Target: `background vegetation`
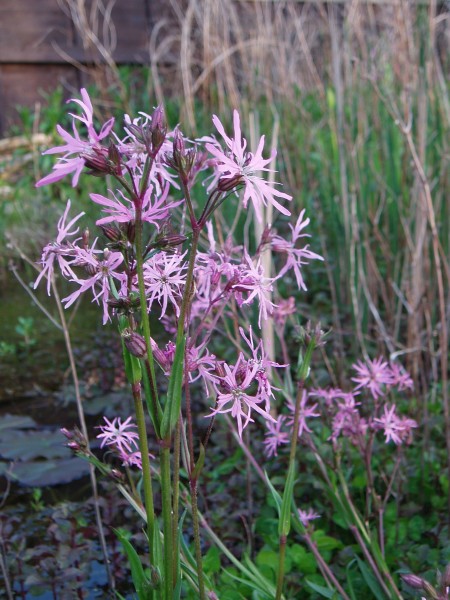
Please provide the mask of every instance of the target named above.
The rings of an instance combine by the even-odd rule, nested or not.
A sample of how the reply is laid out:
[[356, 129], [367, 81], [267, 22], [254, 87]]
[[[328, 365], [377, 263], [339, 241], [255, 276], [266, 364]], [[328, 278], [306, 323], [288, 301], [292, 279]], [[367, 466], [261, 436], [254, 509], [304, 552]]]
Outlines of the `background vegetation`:
[[[450, 107], [447, 74], [450, 70], [448, 14], [445, 3], [334, 3], [194, 1], [170, 3], [178, 26], [161, 21], [151, 36], [148, 68], [97, 66], [90, 71], [97, 85], [91, 88], [98, 114], [148, 112], [159, 102], [165, 105], [170, 125], [187, 122], [192, 137], [210, 132], [212, 112], [229, 119], [232, 107], [240, 108], [250, 146], [260, 131], [272, 131], [270, 143], [278, 148], [277, 166], [287, 190], [294, 196], [293, 216], [304, 207], [311, 218], [312, 250], [325, 255], [324, 267], [308, 269], [308, 294], [298, 299], [300, 319], [320, 320], [324, 329], [333, 329], [327, 345], [315, 358], [314, 384], [346, 386], [351, 362], [361, 357], [399, 357], [414, 379], [415, 389], [408, 399], [408, 413], [421, 424], [405, 465], [406, 511], [392, 512], [390, 526], [393, 532], [388, 560], [417, 572], [428, 575], [450, 559], [446, 525], [450, 515], [448, 476], [450, 469], [450, 429], [448, 359], [450, 214], [449, 207]], [[13, 259], [25, 281], [32, 277], [16, 248], [37, 259], [42, 244], [53, 235], [55, 216], [69, 196], [76, 208], [89, 211], [88, 194], [98, 182], [90, 178], [90, 188], [72, 190], [67, 183], [37, 190], [33, 183], [51, 168], [51, 157], [40, 157], [40, 150], [51, 143], [56, 123], [65, 122], [61, 90], [57, 90], [33, 110], [21, 109], [22, 126], [0, 143], [2, 161], [0, 177], [3, 294], [10, 294], [13, 285], [7, 265]], [[16, 348], [3, 350], [7, 360], [33, 355], [29, 340], [40, 336], [30, 331], [26, 342], [23, 332], [5, 329], [0, 338]], [[273, 512], [270, 506], [263, 510], [255, 536], [268, 542]], [[326, 550], [338, 571], [342, 556], [352, 544], [345, 538]], [[205, 485], [222, 486], [215, 479], [244, 459], [234, 453]], [[315, 484], [305, 459], [302, 494], [310, 497]], [[294, 550], [292, 564], [305, 573], [308, 567], [301, 550]], [[331, 517], [321, 525], [332, 540], [336, 525]], [[350, 477], [356, 488], [362, 472], [355, 471]], [[108, 53], [107, 40], [97, 39], [98, 44]], [[74, 4], [74, 26], [79, 24]], [[267, 560], [270, 568], [270, 553], [259, 560]], [[331, 511], [326, 502], [321, 512]]]

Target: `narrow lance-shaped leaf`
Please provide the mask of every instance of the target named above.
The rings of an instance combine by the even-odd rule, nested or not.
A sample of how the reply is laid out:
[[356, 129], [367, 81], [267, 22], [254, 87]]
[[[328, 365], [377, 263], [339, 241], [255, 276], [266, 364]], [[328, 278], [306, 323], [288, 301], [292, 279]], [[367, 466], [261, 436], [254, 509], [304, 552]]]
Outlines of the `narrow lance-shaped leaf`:
[[176, 424], [180, 414], [183, 378], [184, 349], [186, 340], [184, 336], [179, 336], [177, 340], [175, 354], [168, 386], [167, 400], [164, 409], [163, 417], [161, 425], [161, 436], [164, 438], [170, 435]]

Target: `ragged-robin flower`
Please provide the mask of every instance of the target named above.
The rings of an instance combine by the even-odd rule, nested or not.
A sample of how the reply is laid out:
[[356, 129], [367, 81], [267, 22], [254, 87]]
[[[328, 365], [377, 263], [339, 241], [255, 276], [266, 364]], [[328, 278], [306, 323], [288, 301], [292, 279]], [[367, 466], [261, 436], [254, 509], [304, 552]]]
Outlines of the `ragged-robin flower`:
[[224, 140], [228, 150], [224, 152], [218, 142], [213, 137], [207, 139], [211, 140], [205, 144], [206, 149], [216, 158], [216, 171], [221, 179], [238, 181], [242, 180], [244, 188], [243, 199], [243, 205], [246, 209], [251, 199], [258, 220], [262, 222], [262, 207], [270, 204], [284, 215], [290, 215], [290, 211], [280, 204], [276, 198], [287, 200], [292, 200], [291, 196], [279, 190], [261, 177], [260, 173], [272, 170], [266, 166], [273, 162], [276, 155], [275, 149], [267, 160], [262, 157], [265, 136], [261, 137], [255, 153], [247, 152], [247, 140], [242, 137], [239, 114], [237, 110], [233, 111], [234, 137], [229, 137], [226, 133], [222, 123], [216, 115], [213, 116], [213, 122], [217, 130]]
[[385, 436], [385, 442], [393, 441], [397, 445], [402, 444], [409, 435], [412, 429], [417, 427], [417, 423], [413, 419], [399, 417], [396, 411], [396, 405], [392, 404], [389, 408], [386, 404], [383, 408], [385, 413], [378, 418], [374, 418], [374, 426], [378, 429], [382, 430]]
[[391, 385], [393, 381], [393, 375], [388, 363], [380, 357], [373, 360], [369, 360], [364, 363], [360, 360], [353, 364], [352, 366], [357, 373], [357, 376], [351, 379], [357, 384], [355, 389], [367, 388], [370, 392], [375, 400], [384, 395], [386, 385]]
[[290, 241], [277, 235], [271, 236], [271, 244], [274, 251], [286, 255], [286, 261], [284, 265], [281, 269], [278, 275], [279, 278], [283, 277], [286, 272], [293, 268], [298, 288], [306, 291], [306, 286], [301, 271], [301, 267], [306, 264], [310, 260], [323, 260], [323, 257], [309, 250], [307, 245], [301, 248], [296, 248], [297, 241], [304, 237], [310, 237], [310, 235], [301, 232], [310, 222], [309, 218], [303, 220], [305, 212], [303, 208], [296, 222], [295, 227], [289, 224], [292, 234]]
[[[135, 207], [133, 201], [129, 199], [119, 190], [117, 190], [120, 200], [116, 195], [112, 193], [112, 199], [99, 194], [91, 194], [90, 196], [92, 201], [104, 207], [104, 210], [108, 215], [96, 221], [96, 225], [102, 225], [113, 222], [120, 223], [127, 223], [135, 221]], [[181, 204], [181, 201], [173, 202], [167, 202], [170, 184], [166, 184], [163, 191], [160, 195], [156, 194], [154, 186], [151, 183], [146, 190], [142, 202], [142, 211], [141, 220], [152, 224], [159, 228], [160, 222], [167, 218], [170, 210]]]
[[284, 429], [286, 418], [284, 415], [280, 415], [274, 424], [270, 421], [266, 421], [267, 430], [265, 434], [264, 445], [264, 453], [269, 458], [278, 455], [278, 448], [282, 445], [288, 444], [290, 440], [289, 432]]
[[114, 445], [122, 453], [126, 455], [136, 450], [136, 444], [135, 440], [139, 439], [138, 433], [133, 429], [136, 429], [136, 425], [132, 423], [132, 419], [130, 415], [123, 423], [120, 417], [115, 417], [111, 422], [105, 415], [103, 418], [106, 424], [98, 427], [101, 431], [96, 437], [101, 440], [100, 446], [102, 449], [105, 445], [109, 446]]
[[42, 269], [34, 284], [34, 290], [43, 278], [47, 277], [47, 292], [50, 296], [51, 281], [53, 276], [56, 261], [63, 276], [67, 278], [75, 278], [75, 274], [70, 266], [77, 251], [74, 245], [76, 241], [67, 241], [66, 238], [78, 234], [79, 228], [71, 229], [74, 225], [85, 213], [81, 212], [67, 223], [66, 222], [71, 206], [71, 201], [68, 200], [65, 211], [58, 221], [58, 234], [56, 240], [45, 246], [42, 255], [40, 262]]
[[[98, 134], [95, 129], [93, 123], [93, 110], [92, 103], [86, 89], [82, 88], [81, 92], [82, 100], [74, 98], [68, 101], [77, 103], [82, 109], [82, 116], [70, 113], [73, 119], [72, 128], [73, 136], [57, 124], [57, 131], [66, 144], [48, 149], [44, 154], [59, 154], [63, 155], [54, 166], [52, 172], [37, 182], [37, 187], [57, 182], [72, 172], [72, 186], [76, 187], [81, 173], [86, 163], [86, 159], [93, 158], [98, 158], [98, 154], [107, 153], [107, 148], [102, 148], [101, 141], [109, 135], [114, 124], [114, 118], [109, 119], [102, 127]], [[76, 121], [83, 123], [87, 130], [87, 139], [82, 138], [78, 130]]]
[[258, 365], [249, 366], [242, 353], [241, 353], [235, 365], [232, 367], [225, 363], [222, 365], [224, 376], [217, 376], [217, 382], [213, 383], [217, 392], [217, 400], [216, 407], [211, 410], [209, 417], [218, 414], [222, 414], [231, 413], [231, 417], [236, 418], [239, 436], [242, 440], [242, 432], [249, 423], [253, 422], [252, 415], [252, 411], [259, 413], [263, 418], [274, 423], [277, 421], [265, 410], [260, 405], [265, 399], [260, 396], [255, 379], [258, 369]]
[[[300, 401], [299, 424], [298, 437], [300, 438], [304, 431], [311, 433], [311, 430], [308, 426], [306, 420], [310, 418], [320, 417], [320, 413], [316, 412], [317, 404], [308, 405], [309, 396], [307, 391], [303, 390], [302, 396]], [[295, 405], [291, 399], [288, 399], [287, 406], [291, 414], [288, 418], [287, 423], [288, 426], [293, 427], [294, 423]]]
[[113, 252], [106, 249], [104, 252], [103, 260], [98, 259], [93, 253], [92, 248], [88, 250], [78, 249], [76, 260], [73, 264], [82, 265], [91, 276], [86, 279], [82, 279], [76, 276], [70, 280], [80, 286], [77, 290], [62, 300], [65, 304], [65, 308], [69, 307], [87, 290], [91, 289], [93, 296], [93, 300], [98, 303], [101, 300], [103, 308], [103, 325], [109, 320], [109, 306], [108, 301], [111, 294], [111, 278], [116, 279], [121, 283], [124, 278], [123, 272], [117, 270], [123, 262], [123, 255], [119, 252]]
[[177, 317], [180, 309], [179, 307], [186, 278], [186, 263], [184, 259], [185, 254], [168, 254], [164, 252], [160, 252], [145, 262], [144, 269], [144, 277], [148, 302], [148, 306], [149, 312], [153, 310], [152, 307], [155, 300], [157, 300], [161, 307], [160, 320], [165, 314], [170, 301], [175, 310]]

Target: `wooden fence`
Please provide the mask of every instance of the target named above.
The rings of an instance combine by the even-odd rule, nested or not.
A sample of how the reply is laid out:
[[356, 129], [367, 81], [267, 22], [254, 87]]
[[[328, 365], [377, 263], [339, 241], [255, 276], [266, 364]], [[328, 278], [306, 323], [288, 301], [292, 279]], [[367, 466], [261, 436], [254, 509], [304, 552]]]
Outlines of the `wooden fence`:
[[0, 136], [5, 133], [17, 117], [16, 106], [21, 105], [31, 106], [42, 97], [40, 92], [54, 88], [57, 82], [63, 82], [67, 88], [79, 88], [86, 80], [88, 70], [86, 66], [108, 61], [112, 59], [118, 64], [147, 64], [149, 59], [149, 32], [163, 10], [164, 0], [118, 0], [114, 2], [90, 0], [0, 0]]

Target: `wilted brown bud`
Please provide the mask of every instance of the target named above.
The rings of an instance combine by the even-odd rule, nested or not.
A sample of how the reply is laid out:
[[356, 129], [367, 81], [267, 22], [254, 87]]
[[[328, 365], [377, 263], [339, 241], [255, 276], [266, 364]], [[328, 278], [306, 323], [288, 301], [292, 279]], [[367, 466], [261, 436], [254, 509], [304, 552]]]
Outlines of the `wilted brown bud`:
[[121, 334], [124, 341], [126, 347], [131, 354], [139, 358], [143, 358], [147, 353], [147, 349], [145, 339], [141, 335], [134, 331], [126, 327]]

